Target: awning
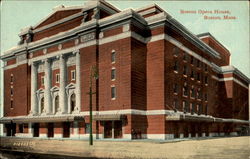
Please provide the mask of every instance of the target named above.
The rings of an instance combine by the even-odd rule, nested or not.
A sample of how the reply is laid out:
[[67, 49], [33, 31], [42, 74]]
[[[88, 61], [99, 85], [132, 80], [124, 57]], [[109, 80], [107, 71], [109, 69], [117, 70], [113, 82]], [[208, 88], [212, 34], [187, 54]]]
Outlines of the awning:
[[37, 123], [46, 122], [44, 123], [51, 122], [62, 122], [79, 121], [84, 121], [84, 117], [82, 116], [67, 116], [63, 115], [65, 116], [31, 116], [15, 117], [6, 117], [0, 118], [0, 123], [9, 123], [13, 122], [14, 123]]
[[125, 115], [117, 114], [111, 114], [109, 115], [95, 115], [93, 116], [93, 120], [100, 121], [117, 120], [121, 120], [126, 119], [126, 116]]
[[189, 121], [198, 122], [202, 121], [209, 122], [213, 122], [214, 120], [215, 119], [209, 116], [197, 115], [182, 114], [174, 113], [172, 114], [170, 114], [166, 116], [166, 120], [169, 121]]

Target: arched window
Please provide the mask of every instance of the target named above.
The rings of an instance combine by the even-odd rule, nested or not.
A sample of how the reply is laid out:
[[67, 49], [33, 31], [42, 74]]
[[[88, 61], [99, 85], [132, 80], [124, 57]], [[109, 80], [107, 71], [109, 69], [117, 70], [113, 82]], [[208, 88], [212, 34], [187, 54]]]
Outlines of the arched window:
[[59, 98], [58, 94], [55, 98], [55, 112], [57, 112], [59, 108]]
[[75, 108], [76, 105], [75, 94], [73, 93], [70, 98], [70, 99], [71, 112], [73, 112]]
[[41, 112], [45, 111], [44, 110], [44, 97], [42, 97], [41, 100]]

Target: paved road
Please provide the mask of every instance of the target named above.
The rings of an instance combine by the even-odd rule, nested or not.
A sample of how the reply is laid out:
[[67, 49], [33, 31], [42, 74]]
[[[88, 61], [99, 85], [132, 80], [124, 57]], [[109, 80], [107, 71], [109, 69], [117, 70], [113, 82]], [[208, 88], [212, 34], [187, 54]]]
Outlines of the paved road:
[[[156, 159], [160, 158], [171, 159], [250, 159], [250, 137], [230, 137], [226, 138], [219, 138], [196, 140], [198, 139], [176, 142], [143, 141], [119, 141], [121, 142], [113, 141], [95, 141], [93, 146], [89, 146], [87, 141], [67, 140], [29, 140], [27, 145], [32, 141], [31, 148], [25, 147], [25, 144], [22, 144], [21, 139], [14, 142], [15, 148], [17, 150], [19, 150], [43, 153], [43, 155], [33, 154], [26, 154], [15, 153], [15, 156], [18, 156], [24, 159], [38, 158], [41, 159], [60, 159], [64, 158], [67, 159], [71, 158], [79, 159], [83, 157], [88, 158], [92, 157], [95, 158], [116, 158], [137, 159], [141, 158], [146, 159]], [[2, 159], [12, 159], [10, 154], [2, 151]], [[12, 141], [9, 141], [9, 147], [14, 144]], [[52, 156], [46, 154], [53, 154], [57, 154], [57, 155]], [[6, 145], [8, 145], [7, 141], [3, 139]], [[63, 156], [56, 156], [59, 154]], [[21, 159], [19, 158], [12, 158], [15, 159]], [[71, 156], [75, 156], [74, 158]], [[0, 156], [1, 159], [1, 153]]]

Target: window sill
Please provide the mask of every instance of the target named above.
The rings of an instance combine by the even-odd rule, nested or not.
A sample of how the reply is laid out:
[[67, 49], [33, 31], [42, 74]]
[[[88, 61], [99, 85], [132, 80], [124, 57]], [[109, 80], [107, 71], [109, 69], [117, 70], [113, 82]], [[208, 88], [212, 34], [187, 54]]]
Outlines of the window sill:
[[187, 75], [182, 75], [186, 78], [187, 78]]
[[111, 81], [115, 81], [117, 79], [111, 79]]
[[111, 64], [115, 64], [117, 62], [111, 62]]
[[174, 71], [174, 73], [178, 74], [178, 71]]
[[178, 93], [174, 93], [174, 95], [178, 95]]
[[193, 80], [195, 79], [191, 77], [191, 80]]
[[116, 100], [116, 98], [111, 98], [111, 100]]

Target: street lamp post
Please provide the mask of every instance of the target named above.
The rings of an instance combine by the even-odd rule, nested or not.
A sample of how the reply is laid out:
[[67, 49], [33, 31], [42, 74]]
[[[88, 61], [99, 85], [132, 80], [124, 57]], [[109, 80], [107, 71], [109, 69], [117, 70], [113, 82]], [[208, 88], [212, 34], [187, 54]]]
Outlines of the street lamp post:
[[94, 78], [96, 80], [98, 79], [98, 75], [97, 68], [94, 66], [92, 66], [90, 70], [90, 82], [89, 93], [88, 93], [90, 97], [89, 98], [90, 103], [89, 108], [89, 112], [90, 110], [89, 115], [90, 113], [89, 119], [90, 117], [90, 130], [89, 141], [89, 145], [93, 145], [93, 136], [92, 121], [93, 117], [92, 112], [92, 95], [96, 93], [94, 92], [92, 92], [92, 79]]

